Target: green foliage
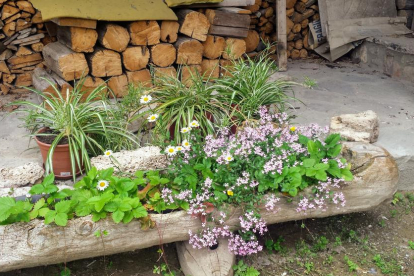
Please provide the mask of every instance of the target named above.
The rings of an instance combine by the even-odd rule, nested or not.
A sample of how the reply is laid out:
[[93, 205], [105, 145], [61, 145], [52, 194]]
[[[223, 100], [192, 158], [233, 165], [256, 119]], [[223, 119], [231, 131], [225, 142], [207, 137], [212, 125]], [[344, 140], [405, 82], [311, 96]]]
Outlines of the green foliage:
[[383, 274], [388, 275], [396, 275], [397, 273], [399, 276], [401, 271], [402, 273], [402, 269], [401, 265], [398, 264], [396, 260], [392, 260], [388, 261], [384, 260], [380, 254], [376, 254], [372, 259], [375, 265], [380, 269]]
[[392, 202], [392, 204], [395, 205], [400, 202], [403, 202], [404, 200], [404, 195], [402, 193], [398, 192], [396, 194], [395, 192]]
[[260, 272], [256, 270], [253, 266], [249, 266], [242, 261], [244, 260], [240, 260], [237, 264], [233, 266], [234, 274], [234, 276], [259, 276], [260, 274]]
[[272, 240], [266, 240], [265, 242], [265, 246], [268, 250], [270, 252], [274, 251], [278, 253], [282, 253], [286, 252], [287, 249], [281, 244], [286, 240], [281, 236], [279, 236], [275, 242]]
[[[87, 171], [91, 169], [90, 159], [90, 155], [95, 156], [101, 154], [107, 149], [118, 150], [126, 148], [131, 148], [135, 141], [135, 137], [128, 131], [126, 122], [123, 118], [119, 118], [115, 112], [117, 110], [116, 103], [111, 103], [103, 93], [106, 88], [104, 85], [98, 87], [86, 95], [83, 88], [84, 79], [75, 84], [73, 91], [68, 91], [64, 96], [49, 80], [45, 80], [53, 86], [55, 90], [53, 94], [47, 93], [30, 88], [26, 88], [41, 97], [42, 102], [38, 104], [28, 101], [17, 101], [10, 104], [14, 105], [18, 105], [26, 107], [26, 109], [17, 108], [16, 112], [27, 114], [24, 118], [26, 128], [32, 132], [32, 136], [55, 136], [48, 153], [45, 166], [47, 174], [53, 171], [52, 156], [59, 142], [63, 139], [67, 139], [69, 146], [73, 177], [75, 178], [77, 168], [85, 168]], [[48, 129], [54, 133], [38, 133], [39, 129], [44, 127]]]
[[317, 239], [315, 244], [313, 246], [312, 250], [315, 252], [322, 251], [326, 250], [328, 243], [329, 245], [329, 241], [326, 237], [322, 236]]
[[[258, 118], [257, 112], [261, 106], [275, 106], [278, 112], [284, 112], [289, 105], [289, 101], [295, 100], [291, 87], [298, 84], [294, 82], [282, 80], [275, 80], [271, 79], [272, 74], [279, 70], [274, 63], [269, 57], [269, 51], [263, 51], [259, 56], [254, 59], [248, 57], [245, 59], [233, 60], [231, 65], [222, 69], [229, 71], [227, 75], [217, 80], [212, 87], [218, 92], [221, 102], [228, 104], [228, 107], [232, 107], [232, 114], [228, 117], [230, 125], [241, 125], [242, 122]], [[292, 93], [292, 96], [287, 95]]]
[[349, 256], [345, 256], [344, 259], [346, 262], [348, 266], [349, 272], [352, 272], [357, 271], [358, 267], [359, 268], [357, 264], [351, 261], [348, 257]]
[[414, 250], [414, 241], [408, 241], [408, 244], [411, 249]]
[[62, 271], [60, 272], [60, 276], [69, 276], [71, 275], [71, 271], [68, 267], [64, 267]]
[[178, 274], [174, 271], [171, 271], [168, 266], [164, 263], [163, 262], [160, 266], [154, 265], [153, 274], [156, 274], [164, 276], [175, 276]]
[[317, 86], [317, 84], [316, 80], [312, 79], [307, 76], [305, 76], [304, 79], [303, 85], [308, 88], [311, 89], [312, 89]]

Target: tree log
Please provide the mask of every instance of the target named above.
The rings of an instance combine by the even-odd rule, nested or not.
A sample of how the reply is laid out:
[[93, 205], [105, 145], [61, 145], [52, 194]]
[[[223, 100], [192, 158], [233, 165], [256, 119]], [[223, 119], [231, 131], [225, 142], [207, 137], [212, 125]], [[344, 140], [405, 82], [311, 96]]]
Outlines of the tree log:
[[60, 43], [64, 44], [71, 49], [76, 52], [84, 52], [89, 53], [94, 51], [94, 47], [96, 43], [98, 36], [97, 32], [93, 29], [74, 27], [59, 27], [57, 31], [57, 37]]
[[172, 65], [175, 62], [177, 54], [176, 48], [171, 44], [165, 43], [160, 43], [162, 44], [158, 44], [151, 47], [151, 60], [156, 66], [163, 67], [168, 67]]
[[207, 18], [204, 14], [188, 9], [181, 9], [176, 12], [180, 26], [179, 32], [193, 38], [201, 41], [205, 41], [210, 27], [210, 24]]
[[297, 2], [297, 0], [286, 0], [286, 9], [290, 9], [294, 8], [294, 7]]
[[4, 20], [16, 14], [20, 11], [19, 9], [10, 5], [4, 5], [2, 9], [1, 16], [1, 20]]
[[156, 21], [137, 21], [129, 24], [128, 28], [131, 38], [131, 44], [136, 45], [143, 45], [141, 46], [154, 45], [160, 43], [160, 27]]
[[122, 26], [110, 23], [99, 25], [98, 30], [98, 39], [101, 45], [106, 48], [112, 50], [119, 52], [124, 52], [127, 47], [130, 40], [130, 36], [128, 30]]
[[89, 73], [89, 68], [86, 61], [85, 57], [83, 53], [77, 53], [71, 50], [65, 46], [58, 42], [54, 42], [49, 44], [44, 47], [42, 51], [46, 66], [52, 70], [66, 81], [70, 81], [72, 80], [81, 78]]
[[245, 52], [246, 54], [246, 43], [245, 41], [241, 39], [231, 38], [227, 38], [226, 41], [226, 47], [223, 53], [222, 57], [225, 59], [237, 59], [241, 57]]
[[[32, 83], [35, 89], [39, 91], [46, 92], [51, 94], [55, 94], [55, 91], [54, 87], [58, 89], [59, 89], [57, 84], [55, 80], [53, 78], [45, 69], [41, 68], [35, 68], [33, 72], [32, 79]], [[47, 83], [46, 79], [50, 81], [52, 85], [48, 82]]]
[[192, 65], [190, 66], [183, 66], [181, 69], [181, 82], [183, 83], [188, 87], [192, 86], [193, 84], [193, 77], [194, 79], [197, 75], [197, 74], [201, 75], [201, 66], [199, 65]]
[[231, 77], [233, 76], [231, 72], [232, 72], [233, 68], [233, 62], [230, 60], [221, 59], [219, 63], [220, 63], [220, 77]]
[[105, 87], [105, 88], [101, 90], [98, 94], [98, 96], [105, 96], [107, 92], [107, 83], [102, 79], [89, 76], [87, 76], [84, 80], [82, 85], [79, 90], [83, 93], [82, 100], [85, 100], [95, 89]]
[[145, 46], [135, 46], [131, 47], [128, 47], [122, 54], [122, 61], [125, 68], [130, 71], [137, 71], [146, 68], [150, 58], [150, 53], [149, 49]]
[[246, 28], [237, 28], [233, 27], [219, 26], [211, 25], [209, 30], [208, 33], [212, 35], [225, 36], [230, 37], [243, 38], [247, 37], [248, 33], [248, 29]]
[[218, 59], [222, 54], [225, 49], [226, 45], [226, 43], [224, 38], [219, 36], [208, 35], [206, 41], [203, 42], [203, 56], [209, 59]]
[[292, 21], [295, 23], [299, 23], [308, 18], [314, 15], [315, 13], [316, 12], [312, 9], [307, 9], [303, 14], [295, 12], [292, 16]]
[[17, 74], [16, 79], [14, 85], [18, 87], [24, 86], [28, 87], [32, 85], [32, 73], [24, 73], [22, 74]]
[[180, 26], [178, 22], [174, 21], [162, 21], [161, 26], [160, 33], [160, 37], [161, 41], [169, 43], [173, 43], [177, 41], [178, 37], [178, 31]]
[[258, 33], [254, 30], [249, 30], [248, 33], [248, 35], [244, 40], [246, 44], [246, 52], [250, 52], [254, 51], [257, 47], [260, 41], [260, 38]]
[[197, 65], [201, 64], [203, 53], [203, 45], [198, 41], [197, 40], [184, 37], [180, 37], [174, 45], [177, 50], [177, 59], [176, 63], [178, 64], [193, 65]]
[[172, 67], [164, 67], [166, 68], [158, 67], [153, 67], [154, 73], [154, 80], [155, 78], [164, 77], [171, 77], [176, 78], [177, 76], [177, 72], [175, 68], [171, 66]]
[[128, 81], [130, 83], [132, 83], [136, 85], [142, 85], [147, 87], [151, 87], [152, 85], [152, 80], [150, 72], [148, 69], [143, 69], [143, 70], [131, 72], [129, 71], [126, 72]]
[[115, 97], [119, 98], [125, 96], [128, 92], [128, 80], [126, 75], [124, 74], [121, 75], [112, 77], [111, 77], [107, 83], [108, 87], [111, 91], [113, 93], [109, 93], [109, 96], [112, 97], [115, 95]]
[[218, 60], [203, 59], [201, 65], [201, 74], [203, 75], [203, 79], [206, 81], [212, 81], [215, 79], [219, 78], [220, 69], [219, 64], [219, 60], [217, 59]]
[[223, 11], [210, 9], [206, 9], [206, 16], [209, 21], [211, 25], [220, 26], [232, 27], [241, 28], [248, 28], [250, 24], [250, 16], [248, 15], [233, 13], [231, 13]]
[[[140, 221], [134, 220], [127, 224], [114, 224], [111, 218], [105, 219], [95, 223], [90, 216], [70, 220], [65, 228], [54, 225], [46, 225], [40, 220], [36, 219], [26, 223], [17, 223], [0, 227], [0, 235], [2, 239], [0, 266], [1, 272], [30, 267], [66, 262], [75, 260], [119, 253], [158, 245], [161, 239], [164, 243], [189, 240], [188, 230], [197, 233], [201, 228], [201, 221], [188, 215], [184, 210], [167, 214], [157, 215], [151, 215], [151, 219], [156, 223], [157, 227], [147, 230], [140, 230]], [[343, 185], [342, 189], [332, 189], [333, 192], [339, 191], [344, 193], [347, 201], [345, 207], [341, 208], [329, 201], [327, 209], [312, 209], [305, 212], [297, 212], [294, 206], [298, 204], [300, 197], [295, 197], [289, 201], [283, 197], [276, 205], [278, 212], [268, 211], [262, 206], [260, 214], [267, 224], [273, 224], [282, 222], [312, 218], [319, 218], [355, 212], [360, 212], [369, 210], [392, 198], [397, 189], [398, 177], [398, 168], [394, 160], [386, 150], [372, 144], [355, 142], [344, 142], [343, 156], [352, 164], [351, 168], [356, 178], [351, 183]], [[239, 228], [239, 217], [243, 212], [241, 208], [236, 207], [229, 209], [227, 224], [232, 231]], [[104, 246], [102, 246], [102, 240], [95, 237], [94, 232], [106, 230], [111, 234], [103, 237]]]
[[31, 14], [35, 14], [36, 12], [32, 5], [29, 1], [17, 1], [16, 3], [18, 7], [21, 11], [24, 11]]
[[122, 74], [122, 67], [121, 58], [120, 54], [114, 51], [98, 47], [97, 46], [93, 54], [87, 54], [87, 59], [89, 64], [92, 76], [97, 77], [102, 77], [117, 76]]
[[[96, 29], [97, 25], [97, 21], [95, 20], [90, 19], [74, 18], [58, 18], [50, 20], [60, 26], [76, 27], [85, 28]], [[31, 21], [34, 23], [39, 23], [43, 22], [40, 18], [42, 18], [40, 12], [38, 11]], [[36, 16], [37, 17], [41, 20], [34, 20]]]

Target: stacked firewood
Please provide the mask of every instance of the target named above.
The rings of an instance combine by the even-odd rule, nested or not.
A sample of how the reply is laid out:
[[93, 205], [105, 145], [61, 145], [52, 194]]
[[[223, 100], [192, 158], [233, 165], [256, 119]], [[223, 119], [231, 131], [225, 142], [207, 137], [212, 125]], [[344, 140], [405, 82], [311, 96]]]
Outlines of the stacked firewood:
[[287, 0], [286, 9], [287, 7], [287, 35], [288, 47], [287, 54], [289, 58], [295, 59], [304, 58], [308, 57], [310, 48], [308, 43], [309, 29], [308, 24], [311, 22], [316, 21], [320, 19], [319, 14], [319, 9], [317, 4], [317, 0]]
[[[246, 51], [246, 45], [252, 45], [250, 41], [245, 43], [249, 33], [250, 19], [249, 15], [239, 13], [239, 9], [204, 9], [200, 11], [189, 9], [176, 9], [178, 21], [140, 21], [121, 24], [80, 19], [54, 20], [57, 42], [49, 44], [43, 48], [43, 54], [47, 68], [54, 72], [51, 76], [61, 88], [71, 87], [73, 81], [86, 76], [84, 86], [92, 88], [105, 83], [118, 97], [122, 97], [126, 92], [128, 83], [139, 83], [143, 85], [151, 86], [153, 78], [162, 75], [177, 75], [177, 69], [181, 67], [181, 77], [182, 81], [190, 84], [191, 75], [197, 72], [209, 78], [218, 78], [224, 71], [222, 69], [229, 64], [231, 59], [239, 59]], [[36, 86], [46, 89], [51, 85], [36, 79]], [[47, 71], [39, 69], [35, 74], [44, 77]], [[258, 39], [250, 48], [257, 48]]]
[[414, 19], [413, 21], [414, 15], [414, 0], [396, 0], [396, 3], [398, 12], [398, 16], [405, 17], [407, 18], [407, 25], [406, 23], [407, 28], [408, 28], [414, 31]]
[[20, 86], [30, 86], [32, 83], [32, 74], [35, 68], [43, 66], [42, 48], [54, 39], [47, 34], [40, 12], [35, 10], [29, 1], [20, 1], [10, 0], [8, 1], [0, 1], [0, 80], [0, 94], [15, 93], [19, 93], [27, 91]]

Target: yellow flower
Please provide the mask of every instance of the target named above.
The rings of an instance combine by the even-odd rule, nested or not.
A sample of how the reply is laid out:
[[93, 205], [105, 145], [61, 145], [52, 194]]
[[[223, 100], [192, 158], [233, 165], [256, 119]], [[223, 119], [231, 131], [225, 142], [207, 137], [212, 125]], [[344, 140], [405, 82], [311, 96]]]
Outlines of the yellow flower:
[[228, 189], [227, 193], [229, 196], [233, 196], [234, 195], [233, 191], [229, 190]]
[[181, 133], [186, 133], [190, 131], [192, 129], [190, 128], [185, 127], [181, 129]]
[[105, 190], [109, 185], [109, 182], [104, 180], [99, 180], [97, 185], [96, 188], [101, 191]]
[[110, 156], [114, 153], [110, 150], [106, 150], [104, 153], [104, 155], [109, 157]]
[[181, 146], [177, 146], [176, 149], [178, 151], [182, 151], [183, 149], [183, 147]]
[[294, 132], [296, 129], [296, 127], [292, 126], [291, 128], [290, 126], [290, 131]]
[[233, 159], [234, 158], [230, 155], [227, 155], [225, 158], [226, 161], [231, 162]]
[[195, 120], [194, 120], [190, 123], [190, 127], [196, 128], [194, 127], [199, 127], [199, 123]]
[[165, 150], [165, 151], [168, 155], [172, 156], [176, 154], [176, 148], [172, 146], [168, 146]]

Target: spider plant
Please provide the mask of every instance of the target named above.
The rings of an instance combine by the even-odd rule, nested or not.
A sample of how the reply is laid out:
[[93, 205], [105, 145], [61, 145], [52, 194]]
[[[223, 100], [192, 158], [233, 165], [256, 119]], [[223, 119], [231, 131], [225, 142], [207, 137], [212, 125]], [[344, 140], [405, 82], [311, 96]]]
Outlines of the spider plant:
[[209, 83], [210, 77], [201, 75], [197, 72], [193, 72], [188, 68], [190, 74], [188, 79], [180, 81], [178, 77], [184, 68], [178, 68], [177, 76], [171, 76], [165, 75], [155, 78], [155, 84], [157, 88], [153, 94], [156, 105], [155, 112], [160, 115], [155, 131], [161, 133], [170, 130], [174, 135], [174, 139], [178, 144], [185, 138], [180, 132], [183, 127], [188, 127], [193, 120], [197, 120], [203, 135], [214, 134], [215, 124], [220, 122], [225, 113], [224, 107], [216, 98], [214, 89]]
[[[90, 157], [102, 154], [107, 149], [118, 150], [136, 143], [133, 135], [126, 130], [126, 124], [122, 118], [117, 117], [115, 113], [116, 109], [107, 99], [104, 94], [107, 86], [100, 86], [85, 94], [82, 87], [84, 81], [80, 80], [74, 87], [73, 91], [68, 90], [63, 94], [51, 81], [45, 79], [54, 89], [52, 93], [43, 92], [32, 88], [26, 88], [39, 96], [43, 103], [38, 104], [30, 101], [17, 101], [11, 104], [24, 107], [23, 109], [19, 108], [15, 112], [26, 114], [26, 116], [22, 118], [25, 122], [25, 127], [31, 131], [31, 136], [55, 136], [50, 146], [45, 163], [46, 174], [53, 172], [53, 168], [52, 157], [57, 146], [62, 139], [68, 140], [72, 176], [75, 178], [77, 168], [84, 168], [87, 172], [91, 169]], [[45, 128], [49, 129], [51, 133], [39, 133], [40, 128]], [[121, 140], [123, 143], [119, 144]]]
[[233, 60], [230, 66], [223, 68], [229, 73], [224, 75], [221, 79], [216, 80], [213, 88], [217, 91], [221, 102], [227, 103], [233, 109], [230, 118], [232, 124], [239, 125], [244, 121], [258, 118], [258, 111], [261, 106], [267, 106], [274, 105], [279, 112], [285, 111], [291, 100], [296, 100], [293, 93], [292, 86], [299, 84], [291, 81], [279, 80], [271, 80], [272, 74], [278, 71], [277, 67], [269, 57], [269, 51], [266, 50], [254, 58], [246, 57], [246, 59]]

